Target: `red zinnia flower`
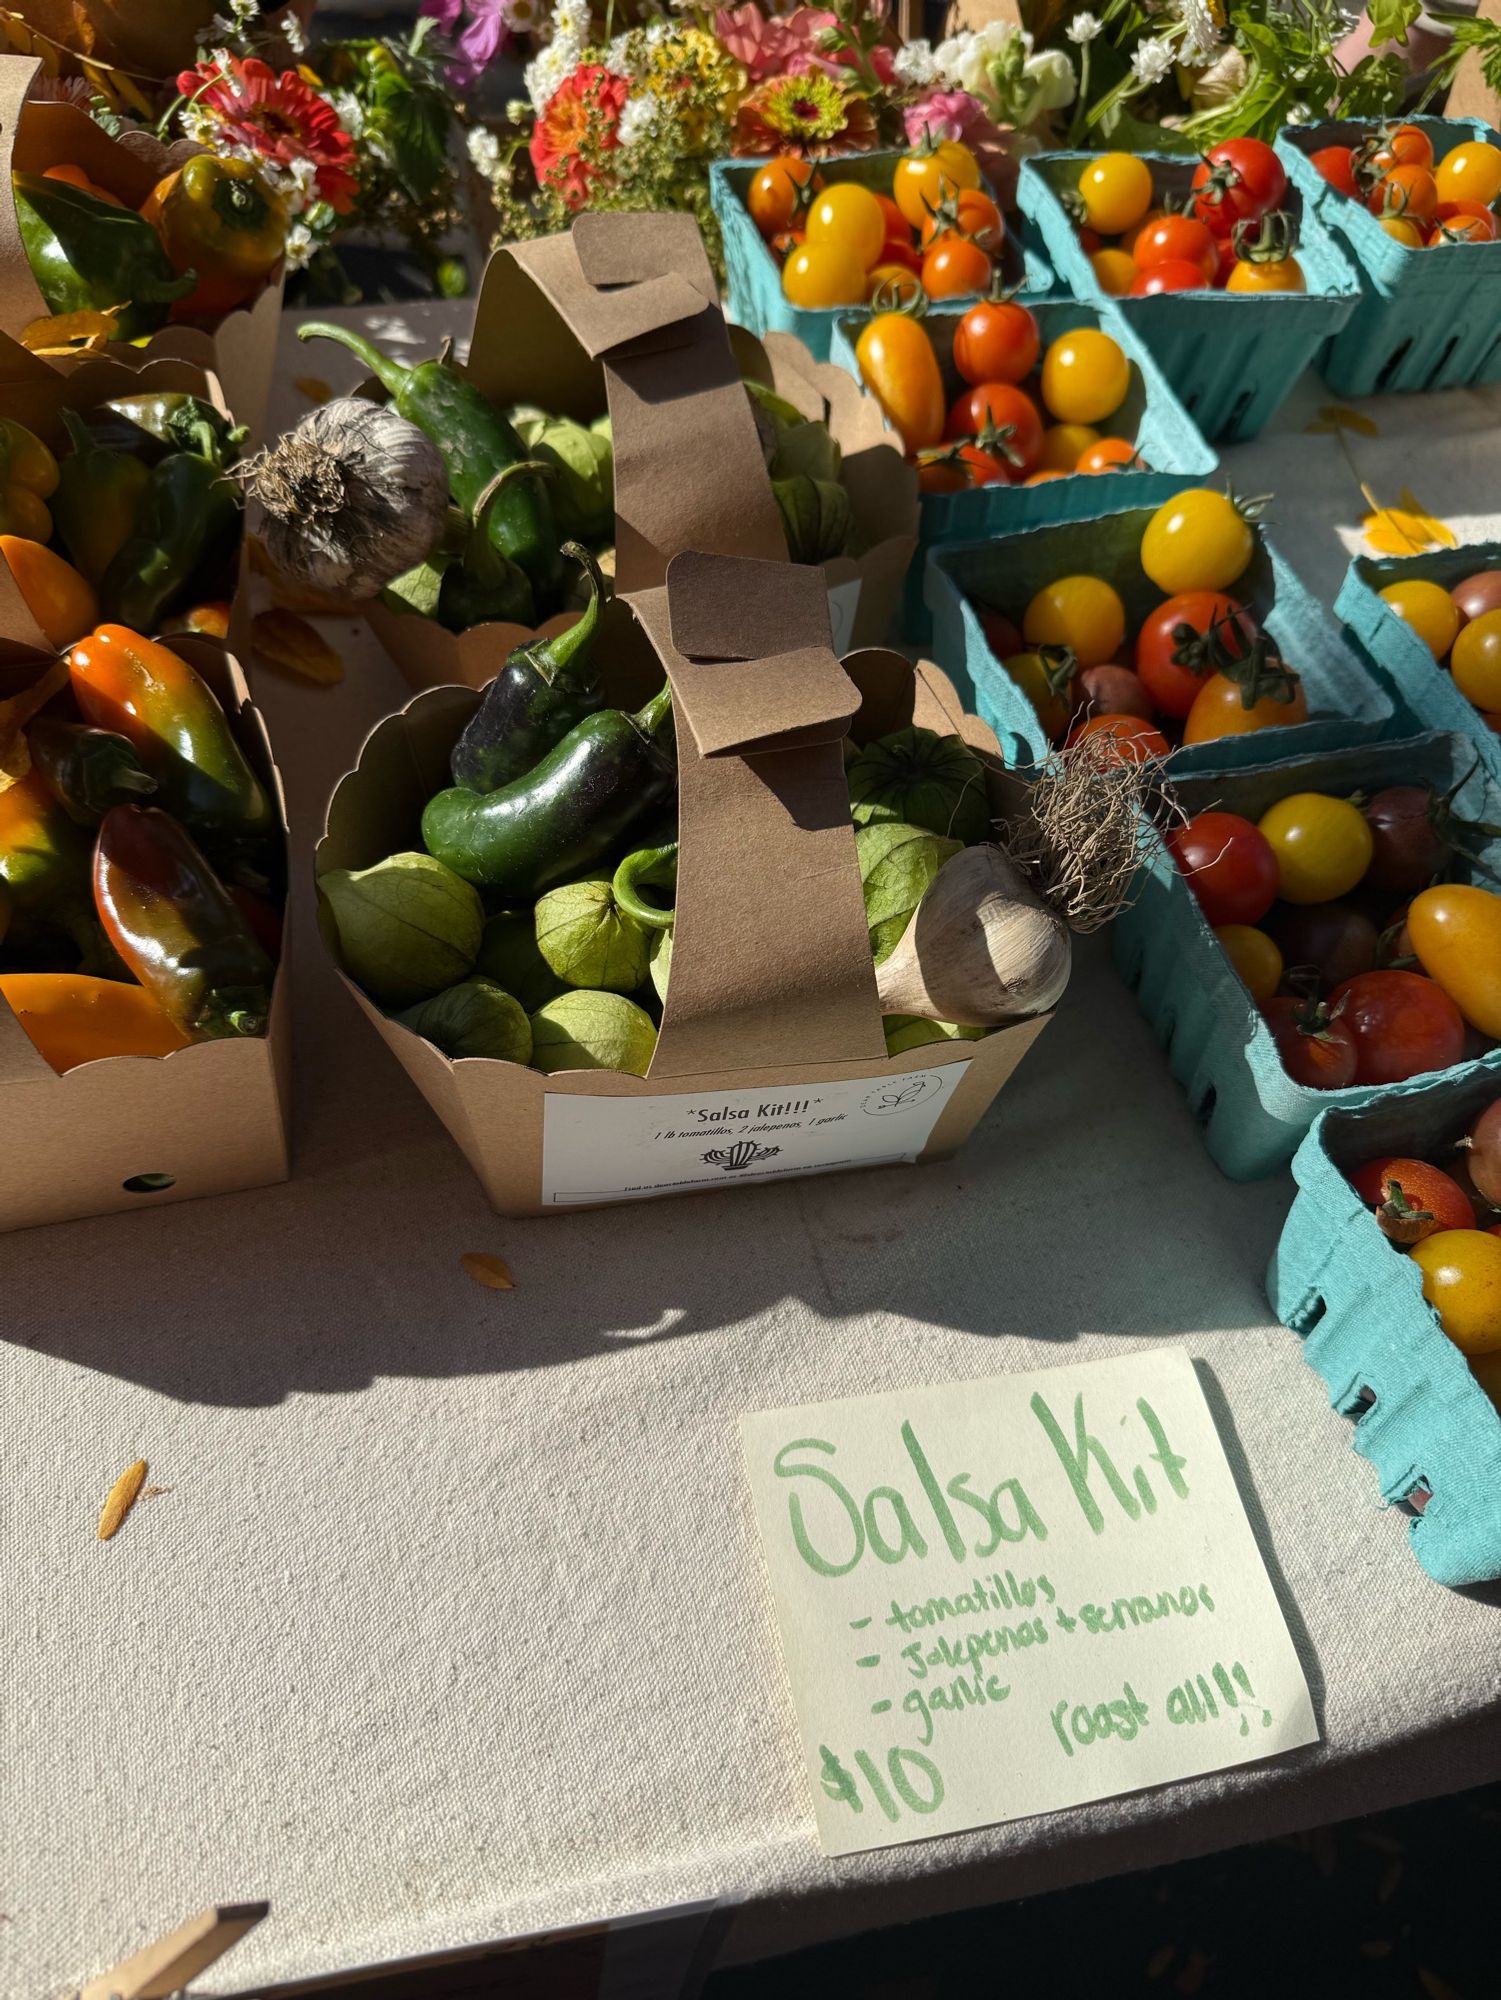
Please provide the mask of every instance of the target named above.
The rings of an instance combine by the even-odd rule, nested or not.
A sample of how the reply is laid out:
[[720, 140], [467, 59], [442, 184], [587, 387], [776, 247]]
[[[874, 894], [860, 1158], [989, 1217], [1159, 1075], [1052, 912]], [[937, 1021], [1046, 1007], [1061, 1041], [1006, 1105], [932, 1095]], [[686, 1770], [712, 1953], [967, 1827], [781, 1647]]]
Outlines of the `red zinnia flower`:
[[311, 161], [315, 167], [314, 186], [318, 197], [340, 214], [349, 211], [358, 186], [354, 143], [330, 102], [292, 69], [277, 75], [263, 60], [229, 56], [180, 73], [176, 87], [198, 111], [211, 117], [230, 139], [274, 166], [289, 170], [299, 161]]
[[599, 65], [581, 64], [558, 86], [535, 124], [529, 150], [539, 184], [559, 190], [570, 209], [586, 204], [593, 184], [604, 172], [596, 161], [585, 157], [585, 147], [593, 154], [618, 148], [617, 127], [629, 90], [628, 81]]

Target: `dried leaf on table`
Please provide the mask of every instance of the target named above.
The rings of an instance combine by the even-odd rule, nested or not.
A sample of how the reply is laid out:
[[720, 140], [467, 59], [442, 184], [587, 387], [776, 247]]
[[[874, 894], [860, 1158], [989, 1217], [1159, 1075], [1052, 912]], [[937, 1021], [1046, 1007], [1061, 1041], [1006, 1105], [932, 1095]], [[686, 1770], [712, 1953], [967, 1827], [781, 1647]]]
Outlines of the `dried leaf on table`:
[[0, 701], [0, 793], [23, 779], [31, 769], [31, 757], [24, 733], [25, 724], [69, 682], [67, 658], [58, 658], [28, 687]]
[[98, 1523], [97, 1538], [105, 1542], [113, 1537], [139, 1495], [147, 1473], [147, 1461], [138, 1460], [119, 1476], [107, 1497]]
[[103, 310], [82, 310], [65, 314], [44, 316], [32, 321], [22, 330], [21, 343], [29, 352], [43, 356], [65, 355], [76, 352], [91, 352], [104, 348], [114, 337], [120, 307]]
[[304, 375], [294, 378], [294, 386], [309, 401], [320, 406], [330, 400], [333, 393], [331, 385], [320, 377]]
[[344, 665], [341, 655], [319, 632], [297, 613], [281, 608], [256, 613], [251, 627], [255, 654], [267, 664], [319, 686], [334, 686], [344, 678]]
[[1317, 418], [1305, 425], [1305, 434], [1337, 434], [1342, 431], [1349, 431], [1373, 439], [1381, 434], [1378, 424], [1367, 415], [1343, 406], [1327, 405], [1320, 407]]
[[462, 1268], [473, 1281], [488, 1289], [509, 1290], [514, 1288], [514, 1281], [508, 1265], [500, 1258], [487, 1253], [465, 1253], [461, 1259]]

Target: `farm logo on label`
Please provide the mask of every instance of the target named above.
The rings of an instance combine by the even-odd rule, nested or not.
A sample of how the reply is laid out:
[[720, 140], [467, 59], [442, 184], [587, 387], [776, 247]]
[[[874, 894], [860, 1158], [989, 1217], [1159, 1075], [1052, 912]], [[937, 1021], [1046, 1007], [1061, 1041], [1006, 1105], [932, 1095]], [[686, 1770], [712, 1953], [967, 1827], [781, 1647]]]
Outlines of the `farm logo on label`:
[[776, 1156], [781, 1152], [781, 1147], [762, 1147], [747, 1138], [728, 1148], [707, 1151], [700, 1156], [706, 1164], [718, 1167], [725, 1171], [741, 1170]]
[[867, 1115], [884, 1116], [907, 1111], [943, 1089], [944, 1081], [940, 1074], [930, 1072], [915, 1076], [898, 1076], [884, 1082], [863, 1099], [861, 1108]]

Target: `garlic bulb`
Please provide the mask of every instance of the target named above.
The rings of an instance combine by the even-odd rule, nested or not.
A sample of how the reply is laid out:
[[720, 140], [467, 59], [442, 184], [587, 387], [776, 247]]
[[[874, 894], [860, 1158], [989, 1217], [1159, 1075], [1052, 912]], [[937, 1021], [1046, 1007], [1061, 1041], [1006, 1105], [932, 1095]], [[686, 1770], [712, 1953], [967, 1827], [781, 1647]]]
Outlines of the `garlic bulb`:
[[965, 848], [942, 865], [897, 945], [875, 971], [882, 1014], [904, 1014], [968, 1026], [992, 1026], [1046, 1012], [1058, 1003], [1070, 976], [1071, 942], [1068, 927], [1033, 891], [1006, 855], [993, 845]]
[[316, 591], [367, 599], [425, 558], [447, 526], [448, 476], [440, 451], [422, 431], [388, 407], [357, 397], [340, 397], [315, 409], [271, 448], [238, 469], [242, 483], [266, 511], [264, 540], [276, 570]]

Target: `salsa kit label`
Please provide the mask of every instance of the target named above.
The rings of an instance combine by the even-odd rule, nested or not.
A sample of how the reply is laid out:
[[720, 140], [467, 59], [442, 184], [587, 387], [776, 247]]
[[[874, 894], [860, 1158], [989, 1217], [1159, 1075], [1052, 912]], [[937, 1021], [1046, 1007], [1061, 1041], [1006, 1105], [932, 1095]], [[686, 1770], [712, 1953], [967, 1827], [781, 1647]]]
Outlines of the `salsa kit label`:
[[915, 1162], [970, 1064], [962, 1061], [929, 1070], [800, 1085], [616, 1099], [550, 1094], [545, 1100], [543, 1142], [543, 1203], [565, 1205], [668, 1194], [692, 1187], [769, 1180], [862, 1166]]
[[1053, 1810], [1257, 1760], [1318, 1740], [1307, 1685], [1190, 1356], [1176, 1347], [1034, 1373], [907, 1390], [742, 1417], [741, 1436], [821, 1844], [829, 1854], [849, 1853]]

